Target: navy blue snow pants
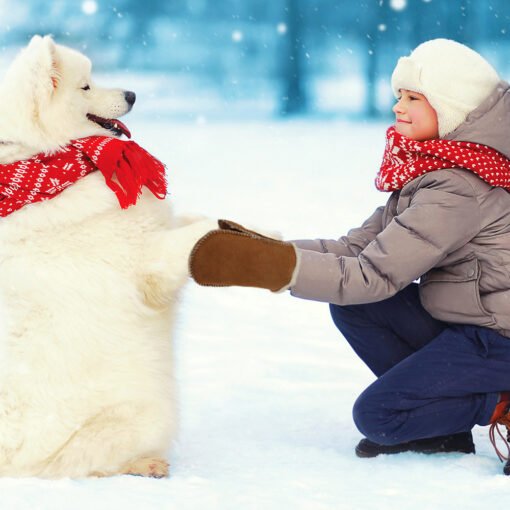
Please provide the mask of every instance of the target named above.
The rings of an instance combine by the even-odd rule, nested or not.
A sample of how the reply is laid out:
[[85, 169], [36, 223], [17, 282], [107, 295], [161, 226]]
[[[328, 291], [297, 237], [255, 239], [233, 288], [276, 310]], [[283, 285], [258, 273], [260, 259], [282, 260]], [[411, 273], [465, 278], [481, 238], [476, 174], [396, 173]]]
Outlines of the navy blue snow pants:
[[333, 321], [358, 355], [378, 378], [359, 396], [354, 406], [353, 415], [356, 426], [365, 437], [379, 444], [392, 445], [412, 440], [470, 431], [475, 424], [488, 425], [501, 391], [510, 391], [510, 339], [488, 328], [442, 322], [433, 318], [420, 303], [417, 284], [411, 284], [391, 298], [375, 303], [345, 306], [329, 305]]

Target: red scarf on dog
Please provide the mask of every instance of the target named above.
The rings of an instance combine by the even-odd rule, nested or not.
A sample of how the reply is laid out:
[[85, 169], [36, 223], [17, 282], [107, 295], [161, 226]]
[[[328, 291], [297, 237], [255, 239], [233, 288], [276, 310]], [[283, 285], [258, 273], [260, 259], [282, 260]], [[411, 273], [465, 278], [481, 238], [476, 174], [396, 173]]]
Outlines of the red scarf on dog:
[[386, 131], [386, 146], [381, 167], [375, 181], [377, 189], [381, 191], [391, 191], [400, 190], [406, 184], [415, 178], [431, 171], [448, 168], [464, 168], [472, 171], [492, 186], [497, 186], [510, 189], [510, 160], [499, 152], [487, 146], [470, 142], [435, 139], [421, 142], [413, 140], [397, 132], [393, 126]]
[[135, 204], [142, 191], [143, 186], [147, 187], [158, 199], [164, 199], [167, 192], [167, 185], [165, 177], [165, 166], [136, 143], [132, 141], [123, 141], [113, 137], [93, 136], [72, 141], [62, 150], [51, 156], [40, 154], [26, 160], [0, 166], [0, 217], [4, 217], [28, 204], [50, 199], [60, 194], [63, 190], [90, 173], [98, 170], [103, 174], [106, 184], [116, 195], [120, 205], [124, 209]]

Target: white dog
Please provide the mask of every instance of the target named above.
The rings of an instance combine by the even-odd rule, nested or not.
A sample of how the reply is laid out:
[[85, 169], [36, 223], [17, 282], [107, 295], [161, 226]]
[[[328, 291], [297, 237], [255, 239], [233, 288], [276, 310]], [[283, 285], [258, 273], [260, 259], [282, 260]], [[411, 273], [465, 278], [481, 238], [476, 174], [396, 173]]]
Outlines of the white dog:
[[[196, 221], [173, 218], [166, 202], [159, 200], [146, 190], [135, 205], [124, 210], [98, 170], [77, 181], [54, 198], [25, 206], [0, 220], [0, 476], [82, 477], [103, 476], [125, 473], [159, 477], [169, 474], [165, 458], [176, 433], [177, 415], [173, 370], [172, 323], [178, 292], [187, 279], [187, 257], [195, 241], [216, 224], [209, 220]], [[78, 52], [54, 43], [51, 38], [35, 36], [8, 69], [0, 94], [0, 165], [26, 159], [40, 153], [55, 153], [74, 139], [95, 135], [119, 136], [128, 130], [117, 118], [130, 110], [136, 96], [130, 91], [99, 88], [90, 81], [91, 62]]]

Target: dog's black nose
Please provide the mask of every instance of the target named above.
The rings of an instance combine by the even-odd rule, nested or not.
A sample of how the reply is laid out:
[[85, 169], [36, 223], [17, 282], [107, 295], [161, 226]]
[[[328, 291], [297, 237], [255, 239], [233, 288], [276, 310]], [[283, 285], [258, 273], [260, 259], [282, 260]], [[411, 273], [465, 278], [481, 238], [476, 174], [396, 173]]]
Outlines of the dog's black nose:
[[131, 106], [135, 103], [136, 99], [136, 95], [134, 92], [130, 91], [125, 91], [124, 93], [125, 99], [130, 106]]

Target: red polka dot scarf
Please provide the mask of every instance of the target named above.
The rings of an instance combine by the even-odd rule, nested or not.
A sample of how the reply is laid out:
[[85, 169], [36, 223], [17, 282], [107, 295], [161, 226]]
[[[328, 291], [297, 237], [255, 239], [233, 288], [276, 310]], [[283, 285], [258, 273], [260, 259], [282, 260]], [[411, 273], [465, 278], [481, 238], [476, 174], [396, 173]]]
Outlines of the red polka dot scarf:
[[68, 187], [90, 173], [99, 170], [104, 176], [106, 185], [116, 194], [120, 207], [124, 209], [135, 204], [142, 191], [142, 186], [146, 187], [159, 199], [165, 198], [167, 191], [164, 165], [133, 141], [123, 141], [113, 137], [93, 136], [73, 141], [62, 150], [53, 155], [40, 154], [26, 160], [0, 166], [0, 217], [4, 217], [29, 204], [47, 200], [55, 197]]
[[411, 139], [397, 132], [393, 126], [386, 131], [386, 145], [382, 164], [375, 181], [377, 189], [381, 191], [393, 191], [398, 190], [415, 178], [431, 171], [448, 168], [464, 168], [472, 171], [492, 186], [497, 186], [510, 189], [510, 160], [494, 149], [487, 146], [470, 142], [437, 139], [420, 142]]

